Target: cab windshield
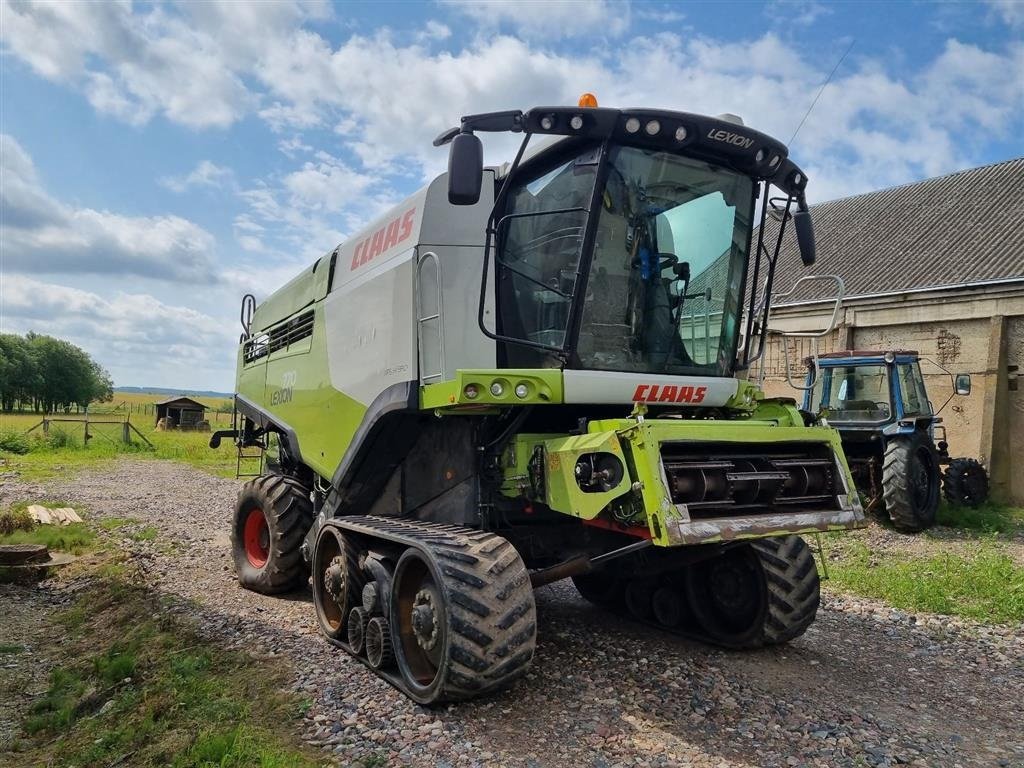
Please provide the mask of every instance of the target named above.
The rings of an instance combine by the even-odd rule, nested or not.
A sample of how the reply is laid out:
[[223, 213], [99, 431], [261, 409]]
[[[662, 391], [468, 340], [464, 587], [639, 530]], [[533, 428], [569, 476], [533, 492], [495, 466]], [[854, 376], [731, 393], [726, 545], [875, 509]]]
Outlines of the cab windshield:
[[[619, 146], [610, 148], [602, 187], [596, 196], [600, 149], [588, 150], [514, 184], [499, 234], [502, 249], [498, 278], [499, 316], [505, 335], [552, 347], [566, 347], [574, 300], [582, 303], [580, 328], [571, 365], [587, 369], [729, 376], [735, 357], [742, 286], [750, 238], [754, 191], [752, 179], [716, 166], [663, 151]], [[550, 351], [507, 345], [510, 366], [537, 367], [560, 364]], [[592, 259], [582, 258], [588, 225], [594, 227]], [[585, 294], [578, 290], [582, 268], [589, 270]]]
[[814, 384], [811, 400], [811, 412], [818, 413], [824, 410], [829, 420], [838, 423], [876, 423], [889, 420], [891, 413], [891, 401], [888, 370], [884, 364], [874, 365], [842, 366], [822, 368]]

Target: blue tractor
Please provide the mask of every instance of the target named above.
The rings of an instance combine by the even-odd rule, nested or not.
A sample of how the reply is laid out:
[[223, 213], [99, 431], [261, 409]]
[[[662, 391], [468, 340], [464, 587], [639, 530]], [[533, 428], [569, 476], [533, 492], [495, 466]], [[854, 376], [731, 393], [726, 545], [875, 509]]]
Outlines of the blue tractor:
[[[864, 510], [890, 518], [897, 531], [916, 532], [934, 525], [941, 491], [952, 505], [978, 506], [988, 497], [988, 477], [983, 465], [974, 458], [950, 458], [939, 412], [956, 395], [969, 395], [971, 388], [970, 374], [950, 374], [954, 392], [936, 412], [928, 397], [917, 352], [904, 350], [885, 351], [843, 351], [818, 356], [815, 366], [810, 359], [803, 407], [840, 431], [845, 453], [858, 489], [867, 499]], [[936, 443], [936, 432], [942, 433]]]

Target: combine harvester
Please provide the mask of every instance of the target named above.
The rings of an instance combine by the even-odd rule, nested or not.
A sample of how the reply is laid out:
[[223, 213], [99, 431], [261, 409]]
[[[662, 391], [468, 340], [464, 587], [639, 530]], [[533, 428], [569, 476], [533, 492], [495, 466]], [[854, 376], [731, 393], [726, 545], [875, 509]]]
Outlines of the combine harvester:
[[[762, 352], [770, 301], [746, 289], [766, 277], [768, 294], [785, 223], [793, 221], [805, 263], [814, 259], [813, 233], [804, 194], [806, 178], [781, 143], [728, 116], [716, 118], [664, 110], [599, 108], [588, 94], [578, 107], [548, 107], [468, 116], [434, 142], [450, 146], [449, 170], [257, 305], [246, 297], [237, 373], [237, 429], [215, 434], [267, 453], [266, 470], [241, 489], [231, 537], [240, 584], [271, 594], [300, 587], [312, 573], [315, 610], [325, 636], [420, 703], [462, 700], [499, 688], [523, 674], [533, 659], [537, 627], [533, 588], [570, 576], [584, 598], [654, 627], [735, 649], [787, 642], [807, 630], [819, 606], [819, 580], [812, 553], [799, 534], [859, 527], [864, 517], [836, 430], [813, 423], [791, 400], [769, 399], [744, 374]], [[479, 132], [520, 133], [524, 141], [511, 164], [484, 168]], [[767, 244], [751, 236], [772, 207], [782, 219], [778, 240]], [[528, 153], [533, 136], [549, 138]]]

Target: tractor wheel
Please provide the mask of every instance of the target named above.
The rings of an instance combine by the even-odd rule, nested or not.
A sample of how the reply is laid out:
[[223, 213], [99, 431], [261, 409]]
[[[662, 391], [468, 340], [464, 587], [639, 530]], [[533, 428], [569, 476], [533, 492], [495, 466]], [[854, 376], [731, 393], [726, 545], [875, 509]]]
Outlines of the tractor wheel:
[[986, 470], [976, 459], [968, 458], [957, 458], [952, 460], [945, 470], [943, 480], [943, 486], [945, 497], [949, 503], [962, 506], [977, 507], [987, 500], [989, 492], [989, 483]]
[[896, 529], [903, 532], [918, 532], [934, 525], [938, 506], [940, 489], [940, 477], [937, 453], [931, 440], [924, 432], [916, 432], [908, 436], [892, 439], [887, 447], [884, 458], [882, 483], [885, 508]]
[[799, 535], [757, 540], [748, 545], [730, 548], [718, 556], [696, 564], [689, 569], [686, 592], [689, 608], [706, 640], [731, 648], [751, 648], [788, 642], [802, 635], [814, 620], [820, 602], [819, 579], [812, 552]]
[[274, 594], [289, 591], [304, 584], [308, 576], [308, 569], [300, 550], [303, 539], [312, 523], [313, 513], [308, 489], [292, 478], [280, 475], [265, 475], [248, 482], [241, 489], [235, 509], [232, 531], [232, 549], [238, 581], [245, 588], [265, 594]]

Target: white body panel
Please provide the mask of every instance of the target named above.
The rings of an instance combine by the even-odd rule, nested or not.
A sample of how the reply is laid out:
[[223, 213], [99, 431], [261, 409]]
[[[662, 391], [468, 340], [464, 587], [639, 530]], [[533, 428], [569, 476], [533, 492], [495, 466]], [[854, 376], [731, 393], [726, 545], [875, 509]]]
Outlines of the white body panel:
[[325, 324], [329, 341], [327, 349], [330, 379], [332, 387], [368, 406], [386, 387], [416, 378], [417, 365], [413, 292], [415, 249], [411, 248], [370, 269], [329, 294], [324, 303]]
[[679, 376], [600, 371], [565, 370], [563, 374], [564, 400], [570, 404], [610, 404], [638, 402], [661, 405], [673, 404], [708, 407], [722, 406], [736, 394], [739, 385], [737, 379], [690, 376]]

